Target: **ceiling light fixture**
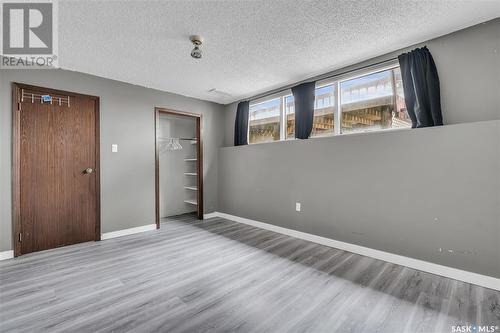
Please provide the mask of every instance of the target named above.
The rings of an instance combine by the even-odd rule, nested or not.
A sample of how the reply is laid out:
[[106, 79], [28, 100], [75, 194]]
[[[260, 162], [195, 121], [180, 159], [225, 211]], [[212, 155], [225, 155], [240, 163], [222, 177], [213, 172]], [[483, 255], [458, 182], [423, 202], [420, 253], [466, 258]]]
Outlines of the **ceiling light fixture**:
[[194, 48], [191, 52], [191, 56], [196, 59], [198, 59], [202, 58], [202, 51], [200, 48], [201, 45], [203, 41], [202, 37], [198, 35], [189, 36], [192, 43], [195, 47]]

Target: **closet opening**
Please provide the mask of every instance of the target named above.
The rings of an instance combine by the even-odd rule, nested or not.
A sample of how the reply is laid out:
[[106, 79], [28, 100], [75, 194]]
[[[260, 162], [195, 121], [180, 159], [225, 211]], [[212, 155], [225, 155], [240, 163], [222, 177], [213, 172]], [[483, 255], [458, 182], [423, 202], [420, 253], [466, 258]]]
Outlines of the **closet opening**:
[[203, 179], [201, 114], [177, 111], [156, 107], [155, 112], [156, 155], [155, 180], [155, 197], [156, 221], [157, 229], [160, 229], [160, 219], [190, 213], [195, 213], [198, 219], [203, 219]]

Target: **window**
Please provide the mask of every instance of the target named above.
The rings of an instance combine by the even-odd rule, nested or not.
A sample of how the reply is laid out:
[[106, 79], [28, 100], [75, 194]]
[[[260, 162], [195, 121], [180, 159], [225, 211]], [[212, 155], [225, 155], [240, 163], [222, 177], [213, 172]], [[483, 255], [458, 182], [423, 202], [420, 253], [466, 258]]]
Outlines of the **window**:
[[[353, 76], [340, 80], [319, 82], [315, 90], [315, 101], [313, 126], [311, 137], [383, 130], [397, 128], [411, 128], [411, 121], [406, 111], [400, 68], [395, 64], [390, 68], [355, 77]], [[291, 139], [295, 138], [295, 111], [293, 94], [288, 89], [278, 97], [251, 105], [249, 119], [249, 143], [255, 143]]]
[[281, 98], [278, 98], [270, 100], [257, 104], [251, 105], [249, 111], [249, 143], [257, 143], [275, 141], [280, 139]]
[[398, 68], [379, 72], [344, 81], [340, 83], [341, 97], [342, 133], [348, 133], [381, 130], [385, 129], [411, 126], [411, 122], [406, 112], [402, 87], [400, 70]]

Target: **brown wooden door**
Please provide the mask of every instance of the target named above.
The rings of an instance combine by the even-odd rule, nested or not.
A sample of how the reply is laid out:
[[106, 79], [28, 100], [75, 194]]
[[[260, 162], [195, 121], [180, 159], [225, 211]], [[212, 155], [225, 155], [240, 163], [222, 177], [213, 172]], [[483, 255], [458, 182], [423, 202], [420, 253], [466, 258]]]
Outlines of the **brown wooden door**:
[[[52, 94], [52, 103], [43, 103], [34, 96], [49, 95], [51, 91], [31, 89], [19, 89], [20, 107], [18, 120], [19, 142], [19, 228], [18, 233], [19, 251], [16, 255], [99, 239], [98, 210], [98, 148], [98, 99], [90, 96]], [[59, 97], [69, 97], [69, 103], [58, 103]]]

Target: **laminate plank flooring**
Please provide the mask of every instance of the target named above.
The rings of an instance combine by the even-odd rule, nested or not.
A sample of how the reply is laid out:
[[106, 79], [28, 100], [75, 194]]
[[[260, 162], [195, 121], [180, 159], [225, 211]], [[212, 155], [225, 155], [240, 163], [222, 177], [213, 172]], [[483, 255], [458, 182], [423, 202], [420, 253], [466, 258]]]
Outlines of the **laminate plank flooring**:
[[471, 325], [500, 326], [500, 292], [419, 271], [218, 218], [199, 221], [191, 213], [162, 220], [161, 229], [97, 242], [85, 243], [31, 254], [0, 262], [0, 332], [342, 332], [452, 332], [452, 325]]

